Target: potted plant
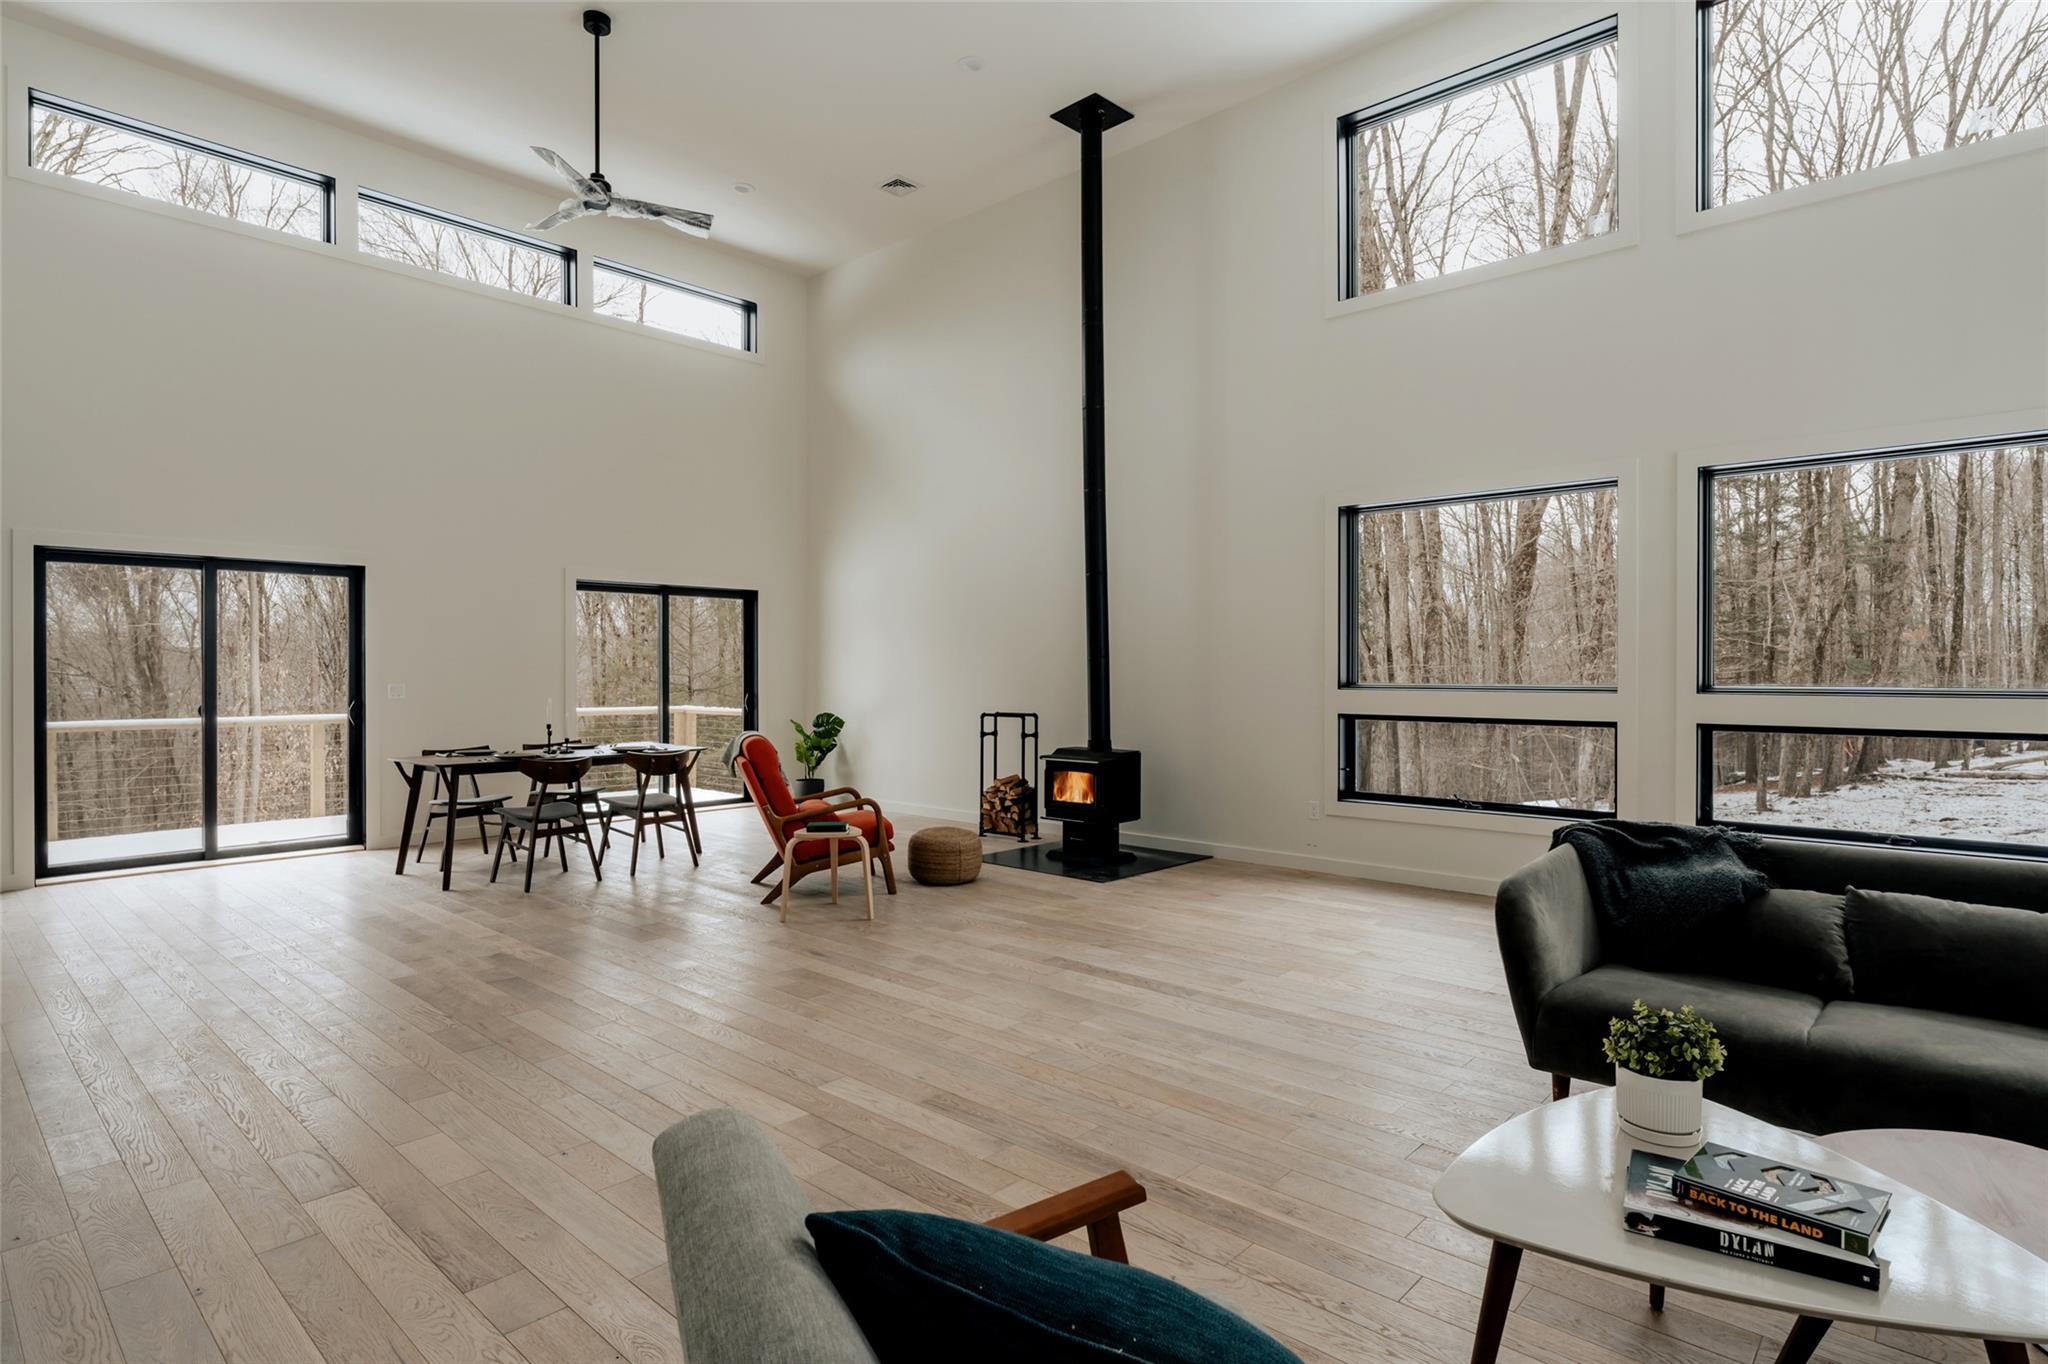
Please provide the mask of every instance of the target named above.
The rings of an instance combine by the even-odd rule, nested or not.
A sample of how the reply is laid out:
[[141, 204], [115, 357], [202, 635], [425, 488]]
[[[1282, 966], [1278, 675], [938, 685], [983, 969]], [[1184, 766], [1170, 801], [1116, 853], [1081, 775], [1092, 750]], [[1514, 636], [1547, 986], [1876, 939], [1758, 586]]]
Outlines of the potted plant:
[[1623, 1131], [1642, 1140], [1662, 1146], [1696, 1146], [1702, 1135], [1703, 1082], [1724, 1069], [1727, 1053], [1712, 1022], [1698, 1016], [1690, 1004], [1676, 1011], [1649, 1007], [1637, 999], [1629, 1016], [1610, 1019], [1610, 1033], [1603, 1042], [1604, 1055], [1616, 1068], [1616, 1113]]
[[795, 746], [795, 757], [804, 770], [804, 776], [793, 783], [793, 794], [799, 798], [815, 796], [824, 789], [824, 782], [815, 775], [820, 765], [837, 747], [839, 736], [845, 725], [843, 718], [830, 712], [821, 712], [815, 716], [809, 729], [793, 718], [791, 723], [798, 736]]

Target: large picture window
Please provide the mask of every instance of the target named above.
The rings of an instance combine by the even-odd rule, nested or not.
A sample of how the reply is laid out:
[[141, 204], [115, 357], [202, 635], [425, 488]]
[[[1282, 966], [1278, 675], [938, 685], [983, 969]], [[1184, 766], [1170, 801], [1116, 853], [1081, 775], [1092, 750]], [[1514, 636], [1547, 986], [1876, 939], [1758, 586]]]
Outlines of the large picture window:
[[1345, 208], [1343, 297], [1357, 297], [1610, 233], [1619, 227], [1617, 21], [1611, 17], [1353, 113], [1338, 122], [1339, 154]]
[[1426, 806], [1565, 819], [1615, 815], [1619, 764], [1616, 708], [1619, 607], [1618, 484], [1602, 481], [1348, 508], [1340, 510], [1341, 687], [1353, 695], [1372, 694], [1373, 713], [1338, 715], [1338, 801]]
[[1612, 688], [1616, 682], [1617, 517], [1615, 484], [1598, 483], [1405, 504], [1349, 508], [1343, 515], [1348, 580], [1346, 685]]
[[2048, 614], [2048, 433], [2033, 433], [1704, 468], [1700, 472], [1698, 819], [1781, 835], [2048, 854]]
[[1967, 0], [1703, 0], [1699, 5], [1700, 80], [1699, 206], [1704, 210], [2048, 125], [2048, 5]]
[[1915, 846], [1925, 844], [1996, 852], [2048, 854], [2048, 734], [1972, 734], [1707, 726], [1700, 729], [1700, 821], [1766, 832]]
[[2048, 432], [1997, 440], [1703, 470], [1704, 541], [1709, 548], [1703, 580], [1702, 686], [1711, 689], [1754, 688], [2048, 692]]
[[36, 169], [315, 241], [332, 241], [332, 178], [38, 91], [29, 92], [30, 163]]
[[720, 761], [722, 748], [738, 733], [755, 727], [757, 595], [752, 591], [604, 582], [578, 582], [576, 596], [577, 667], [574, 737], [600, 741], [651, 741], [705, 745], [710, 750], [699, 761], [691, 781], [698, 805], [743, 800], [739, 783]]

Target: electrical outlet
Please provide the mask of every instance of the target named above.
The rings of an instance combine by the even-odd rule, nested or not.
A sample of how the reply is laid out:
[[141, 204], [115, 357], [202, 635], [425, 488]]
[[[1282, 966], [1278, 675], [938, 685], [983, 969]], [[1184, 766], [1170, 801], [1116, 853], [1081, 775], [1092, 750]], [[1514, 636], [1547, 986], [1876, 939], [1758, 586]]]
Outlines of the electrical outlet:
[[406, 698], [406, 685], [401, 683], [393, 683], [387, 685], [387, 699], [394, 700], [402, 700]]
[[1310, 820], [1321, 820], [1323, 812], [1321, 800], [1310, 800], [1308, 807], [1308, 816]]

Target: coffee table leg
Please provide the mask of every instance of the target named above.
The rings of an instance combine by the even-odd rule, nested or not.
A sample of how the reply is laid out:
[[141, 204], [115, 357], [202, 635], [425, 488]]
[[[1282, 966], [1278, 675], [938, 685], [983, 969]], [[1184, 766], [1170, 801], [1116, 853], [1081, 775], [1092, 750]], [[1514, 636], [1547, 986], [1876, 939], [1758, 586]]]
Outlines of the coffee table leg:
[[1494, 1364], [1498, 1357], [1522, 1253], [1520, 1248], [1497, 1241], [1492, 1245], [1470, 1364]]
[[1831, 1320], [1801, 1315], [1796, 1320], [1776, 1358], [1776, 1364], [1807, 1364], [1831, 1326]]

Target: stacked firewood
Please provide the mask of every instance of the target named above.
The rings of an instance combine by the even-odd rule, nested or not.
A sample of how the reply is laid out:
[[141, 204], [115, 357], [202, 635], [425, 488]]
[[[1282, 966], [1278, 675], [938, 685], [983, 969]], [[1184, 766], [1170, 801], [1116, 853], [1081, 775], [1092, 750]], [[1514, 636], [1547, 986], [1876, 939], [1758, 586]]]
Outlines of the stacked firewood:
[[981, 828], [984, 833], [997, 833], [1036, 837], [1038, 832], [1035, 792], [1022, 776], [1015, 774], [1002, 777], [987, 787], [981, 797]]

